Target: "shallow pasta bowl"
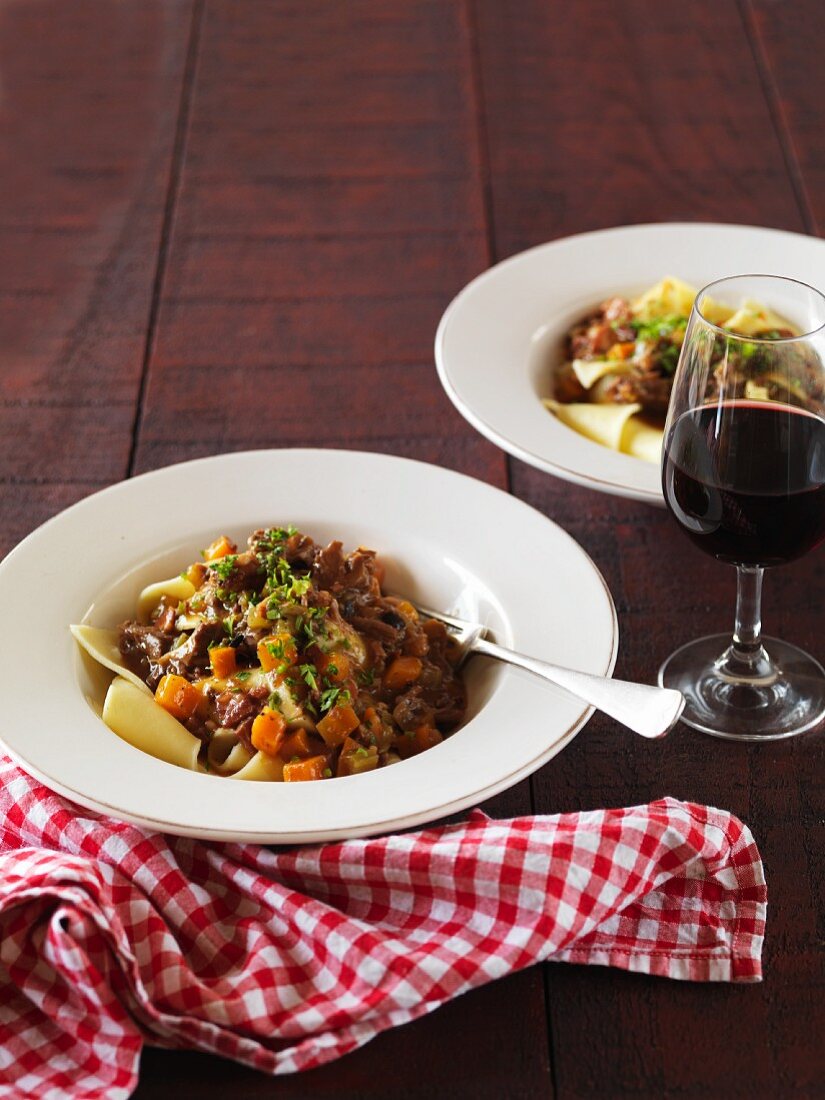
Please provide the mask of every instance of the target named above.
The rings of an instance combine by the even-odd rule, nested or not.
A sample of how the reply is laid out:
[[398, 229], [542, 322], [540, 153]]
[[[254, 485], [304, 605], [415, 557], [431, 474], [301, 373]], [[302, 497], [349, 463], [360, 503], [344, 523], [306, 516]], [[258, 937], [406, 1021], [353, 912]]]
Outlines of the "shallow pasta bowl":
[[666, 223], [623, 227], [582, 234], [532, 248], [494, 266], [465, 287], [446, 310], [436, 334], [435, 353], [440, 380], [455, 406], [477, 430], [514, 456], [560, 478], [604, 492], [663, 505], [658, 465], [609, 449], [573, 431], [548, 412], [541, 399], [553, 397], [553, 369], [564, 359], [564, 339], [569, 328], [609, 297], [620, 295], [633, 298], [669, 275], [699, 287], [724, 276], [749, 272], [771, 272], [821, 287], [825, 279], [825, 240], [761, 227], [695, 223]]
[[531, 508], [481, 482], [425, 464], [387, 456], [327, 450], [284, 450], [240, 453], [189, 462], [135, 478], [87, 498], [37, 529], [0, 564], [0, 594], [6, 614], [0, 677], [4, 701], [0, 729], [1, 744], [32, 775], [83, 806], [161, 831], [224, 840], [296, 843], [363, 835], [416, 825], [462, 809], [516, 783], [559, 752], [588, 719], [591, 709], [519, 671], [478, 661], [466, 671], [470, 702], [466, 723], [442, 743], [412, 759], [364, 775], [307, 783], [244, 782], [189, 770], [158, 760], [115, 736], [98, 716], [109, 676], [80, 652], [68, 630], [74, 621], [108, 628], [131, 616], [143, 585], [184, 569], [216, 535], [224, 533], [241, 542], [256, 527], [291, 523], [321, 541], [339, 537], [349, 549], [360, 544], [378, 550], [386, 566], [386, 587], [418, 601], [486, 623], [501, 642], [586, 671], [609, 676], [615, 662], [618, 640], [613, 601], [598, 570], [570, 536]]

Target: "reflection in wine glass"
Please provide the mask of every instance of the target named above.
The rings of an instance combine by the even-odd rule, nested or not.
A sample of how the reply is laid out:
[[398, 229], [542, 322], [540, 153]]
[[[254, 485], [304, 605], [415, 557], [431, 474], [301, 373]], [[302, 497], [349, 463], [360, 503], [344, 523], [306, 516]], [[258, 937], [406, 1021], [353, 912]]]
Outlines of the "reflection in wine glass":
[[703, 732], [732, 739], [761, 740], [792, 736], [814, 727], [825, 715], [825, 670], [812, 657], [789, 643], [761, 637], [761, 588], [764, 570], [806, 554], [825, 538], [825, 297], [806, 284], [774, 276], [752, 275], [723, 279], [699, 292], [688, 324], [668, 412], [663, 453], [663, 488], [667, 505], [682, 530], [706, 553], [737, 568], [737, 604], [734, 634], [701, 638], [674, 652], [659, 671], [659, 683], [682, 691], [687, 701], [682, 720]]

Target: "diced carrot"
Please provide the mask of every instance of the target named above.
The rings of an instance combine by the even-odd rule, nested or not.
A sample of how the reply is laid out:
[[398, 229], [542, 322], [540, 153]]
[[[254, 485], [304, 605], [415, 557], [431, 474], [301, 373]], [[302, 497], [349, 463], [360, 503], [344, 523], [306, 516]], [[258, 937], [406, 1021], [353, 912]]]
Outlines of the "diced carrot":
[[286, 723], [283, 717], [276, 711], [267, 706], [253, 721], [251, 733], [251, 740], [254, 747], [269, 756], [274, 756], [278, 754], [283, 744], [286, 730]]
[[214, 676], [220, 679], [226, 679], [233, 675], [237, 669], [237, 659], [236, 650], [230, 646], [219, 646], [213, 647], [209, 650], [210, 662]]
[[305, 729], [299, 728], [291, 732], [284, 740], [279, 751], [284, 760], [288, 761], [297, 756], [302, 758], [310, 756], [313, 750], [309, 740], [309, 735]]
[[443, 738], [439, 731], [433, 727], [424, 725], [415, 729], [414, 739], [420, 751], [424, 751], [441, 742]]
[[196, 562], [191, 565], [186, 572], [185, 576], [196, 589], [200, 587], [204, 580], [207, 572], [206, 568], [202, 562]]
[[433, 619], [429, 619], [422, 624], [422, 628], [429, 641], [431, 642], [437, 639], [443, 639], [447, 632], [443, 623]]
[[348, 656], [343, 652], [321, 653], [315, 661], [318, 672], [332, 683], [340, 684], [352, 675], [352, 664]]
[[364, 713], [363, 723], [372, 734], [377, 737], [383, 732], [383, 726], [375, 708], [371, 707], [367, 707]]
[[230, 540], [224, 535], [222, 535], [207, 547], [203, 552], [203, 557], [206, 562], [212, 562], [233, 553], [237, 552], [237, 545]]
[[331, 709], [317, 724], [317, 730], [327, 744], [333, 747], [343, 742], [346, 736], [358, 727], [359, 723], [358, 716], [349, 704], [339, 704]]
[[304, 760], [286, 763], [283, 770], [283, 781], [288, 782], [319, 780], [325, 778], [324, 774], [328, 766], [326, 757], [322, 755], [317, 755]]
[[397, 692], [417, 680], [421, 673], [423, 666], [420, 658], [408, 656], [399, 656], [393, 660], [387, 669], [384, 676], [384, 685], [389, 691]]
[[624, 360], [632, 357], [635, 349], [635, 341], [629, 341], [615, 344], [607, 351], [607, 358], [611, 360]]
[[397, 608], [401, 614], [413, 622], [417, 622], [419, 618], [418, 610], [409, 601], [403, 600], [398, 603]]
[[202, 701], [202, 697], [200, 693], [192, 684], [182, 677], [174, 674], [167, 674], [162, 677], [157, 686], [155, 693], [155, 699], [162, 707], [179, 720], [185, 720], [193, 716]]
[[297, 658], [297, 647], [291, 635], [287, 633], [268, 635], [258, 643], [257, 648], [258, 658], [264, 671], [268, 672], [278, 669], [284, 664], [289, 665], [293, 664]]

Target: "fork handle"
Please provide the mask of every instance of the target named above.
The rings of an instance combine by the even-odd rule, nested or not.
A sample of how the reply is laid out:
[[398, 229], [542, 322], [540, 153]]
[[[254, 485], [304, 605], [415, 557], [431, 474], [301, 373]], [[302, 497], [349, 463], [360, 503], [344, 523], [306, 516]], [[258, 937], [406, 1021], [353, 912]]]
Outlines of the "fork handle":
[[483, 638], [477, 638], [472, 645], [472, 651], [525, 669], [547, 680], [608, 715], [645, 738], [658, 738], [668, 733], [678, 721], [686, 702], [679, 691], [602, 677], [572, 670], [527, 656], [495, 644]]

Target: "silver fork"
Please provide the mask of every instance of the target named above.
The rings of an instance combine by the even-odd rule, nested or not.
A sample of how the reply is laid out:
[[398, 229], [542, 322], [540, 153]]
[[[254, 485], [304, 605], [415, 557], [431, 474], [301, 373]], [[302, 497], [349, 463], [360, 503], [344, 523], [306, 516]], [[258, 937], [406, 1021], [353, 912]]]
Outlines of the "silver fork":
[[485, 636], [487, 629], [484, 625], [467, 621], [414, 604], [420, 613], [443, 623], [453, 631], [453, 635], [462, 652], [461, 663], [475, 652], [525, 669], [564, 689], [576, 697], [598, 709], [645, 738], [654, 739], [666, 735], [678, 721], [685, 704], [682, 694], [674, 690], [598, 676], [568, 669], [513, 651], [489, 641]]

